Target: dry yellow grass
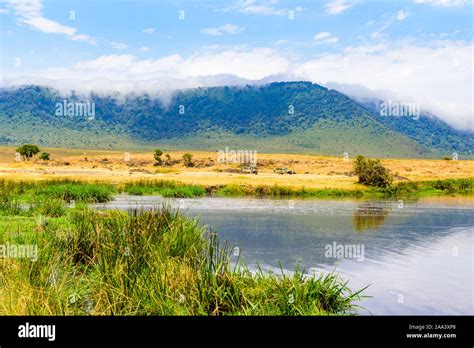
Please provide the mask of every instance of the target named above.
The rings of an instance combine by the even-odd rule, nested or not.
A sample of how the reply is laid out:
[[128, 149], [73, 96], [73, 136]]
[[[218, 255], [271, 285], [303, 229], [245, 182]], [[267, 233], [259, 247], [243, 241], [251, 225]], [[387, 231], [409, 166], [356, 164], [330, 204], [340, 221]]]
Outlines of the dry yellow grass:
[[[356, 182], [356, 177], [350, 175], [352, 168], [352, 160], [346, 161], [341, 157], [329, 157], [293, 154], [258, 154], [258, 175], [228, 172], [238, 170], [239, 164], [221, 164], [217, 162], [217, 153], [200, 151], [176, 151], [168, 152], [172, 161], [178, 161], [171, 166], [153, 166], [153, 153], [130, 153], [128, 162], [126, 152], [116, 151], [64, 149], [41, 149], [51, 154], [51, 161], [47, 162], [32, 160], [28, 162], [15, 162], [14, 147], [0, 147], [0, 178], [24, 180], [36, 180], [67, 177], [76, 179], [92, 181], [99, 180], [117, 183], [139, 179], [161, 179], [174, 180], [190, 184], [215, 185], [231, 184], [262, 185], [278, 185], [295, 187], [352, 189], [361, 188]], [[394, 173], [411, 180], [426, 180], [474, 177], [474, 161], [470, 160], [449, 161], [445, 160], [417, 159], [382, 159], [382, 163]], [[182, 155], [187, 152], [192, 153], [196, 167], [188, 168], [183, 166]], [[279, 167], [287, 167], [297, 172], [295, 175], [282, 175], [273, 173], [273, 169]]]

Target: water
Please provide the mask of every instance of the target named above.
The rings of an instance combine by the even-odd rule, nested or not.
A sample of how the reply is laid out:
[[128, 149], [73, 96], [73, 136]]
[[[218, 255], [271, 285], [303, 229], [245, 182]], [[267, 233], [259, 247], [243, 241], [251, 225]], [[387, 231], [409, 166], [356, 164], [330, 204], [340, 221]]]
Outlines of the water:
[[[364, 299], [357, 304], [364, 306], [361, 314], [431, 314], [474, 314], [474, 243], [473, 234], [474, 198], [457, 198], [446, 197], [425, 199], [416, 202], [398, 201], [308, 200], [235, 199], [227, 198], [167, 199], [169, 204], [182, 210], [192, 216], [198, 216], [201, 222], [218, 230], [220, 236], [239, 247], [242, 257], [252, 270], [258, 262], [263, 270], [279, 272], [278, 259], [286, 270], [293, 270], [297, 262], [309, 273], [334, 270], [347, 280], [351, 289], [358, 289], [370, 284], [365, 294], [373, 297]], [[163, 200], [159, 197], [133, 197], [123, 195], [108, 203], [96, 207], [108, 209], [128, 209], [132, 207], [149, 208], [162, 205]], [[354, 246], [352, 254], [347, 250], [345, 254], [329, 253], [334, 249]]]

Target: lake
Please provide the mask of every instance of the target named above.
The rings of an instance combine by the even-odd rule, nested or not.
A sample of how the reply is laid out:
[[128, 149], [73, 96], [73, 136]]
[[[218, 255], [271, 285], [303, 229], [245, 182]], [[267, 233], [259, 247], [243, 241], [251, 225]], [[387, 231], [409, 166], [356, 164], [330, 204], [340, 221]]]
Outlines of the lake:
[[199, 217], [201, 223], [218, 230], [220, 236], [239, 248], [235, 250], [251, 269], [255, 269], [258, 263], [263, 270], [280, 273], [279, 260], [285, 271], [292, 271], [298, 263], [307, 273], [335, 271], [348, 281], [351, 289], [359, 289], [370, 284], [364, 294], [372, 297], [357, 302], [364, 308], [358, 311], [362, 314], [394, 315], [435, 315], [474, 314], [474, 241], [473, 237], [474, 197], [441, 197], [427, 198], [416, 201], [389, 200], [365, 201], [349, 199], [339, 200], [325, 200], [234, 198], [163, 199], [155, 196], [136, 196], [118, 195], [110, 203], [94, 205], [98, 209], [120, 209], [160, 207], [164, 201], [189, 215]]

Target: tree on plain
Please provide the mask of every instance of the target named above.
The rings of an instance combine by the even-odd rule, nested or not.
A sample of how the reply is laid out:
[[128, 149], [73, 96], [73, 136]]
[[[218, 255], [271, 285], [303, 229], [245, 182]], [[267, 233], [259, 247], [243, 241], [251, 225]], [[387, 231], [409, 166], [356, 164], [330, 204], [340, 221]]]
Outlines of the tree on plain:
[[40, 152], [40, 148], [39, 150], [38, 146], [31, 144], [25, 144], [15, 150], [24, 158], [22, 159], [29, 161], [29, 159], [36, 155]]

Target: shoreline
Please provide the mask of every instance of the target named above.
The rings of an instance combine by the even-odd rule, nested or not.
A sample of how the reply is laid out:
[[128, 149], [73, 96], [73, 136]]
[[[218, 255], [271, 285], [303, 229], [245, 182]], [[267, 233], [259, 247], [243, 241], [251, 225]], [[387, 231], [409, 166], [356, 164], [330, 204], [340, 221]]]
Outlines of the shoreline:
[[34, 187], [61, 187], [65, 190], [71, 190], [71, 186], [82, 186], [92, 189], [99, 186], [104, 190], [103, 194], [113, 195], [117, 193], [124, 193], [134, 196], [156, 195], [165, 197], [182, 198], [205, 197], [247, 197], [270, 198], [306, 198], [310, 199], [341, 198], [361, 198], [376, 199], [399, 198], [414, 198], [444, 196], [474, 196], [474, 178], [467, 178], [405, 182], [399, 182], [388, 188], [377, 188], [365, 186], [361, 189], [327, 188], [320, 189], [316, 188], [296, 187], [273, 185], [262, 185], [254, 186], [242, 184], [212, 185], [186, 184], [178, 181], [150, 179], [146, 180], [132, 180], [120, 183], [113, 183], [103, 180], [88, 181], [70, 178], [33, 180], [7, 179], [0, 177], [0, 185], [19, 185], [34, 189]]

